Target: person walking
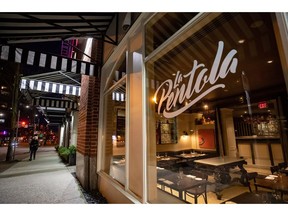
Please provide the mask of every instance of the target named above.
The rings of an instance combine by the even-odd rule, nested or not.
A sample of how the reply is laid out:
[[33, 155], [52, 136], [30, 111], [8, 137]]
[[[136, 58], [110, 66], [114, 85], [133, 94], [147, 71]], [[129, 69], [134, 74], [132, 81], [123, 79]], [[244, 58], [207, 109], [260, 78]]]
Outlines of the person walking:
[[32, 159], [33, 156], [33, 161], [34, 159], [35, 161], [36, 153], [37, 151], [39, 146], [38, 137], [36, 136], [34, 136], [31, 141], [29, 145], [30, 147], [30, 157], [29, 161], [31, 161]]

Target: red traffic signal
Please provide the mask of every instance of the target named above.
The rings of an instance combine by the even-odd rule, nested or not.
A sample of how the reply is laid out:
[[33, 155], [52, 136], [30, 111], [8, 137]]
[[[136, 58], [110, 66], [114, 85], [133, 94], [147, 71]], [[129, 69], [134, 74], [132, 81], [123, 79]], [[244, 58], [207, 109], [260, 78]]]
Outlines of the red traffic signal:
[[28, 128], [28, 122], [24, 121], [21, 121], [20, 123], [20, 127]]

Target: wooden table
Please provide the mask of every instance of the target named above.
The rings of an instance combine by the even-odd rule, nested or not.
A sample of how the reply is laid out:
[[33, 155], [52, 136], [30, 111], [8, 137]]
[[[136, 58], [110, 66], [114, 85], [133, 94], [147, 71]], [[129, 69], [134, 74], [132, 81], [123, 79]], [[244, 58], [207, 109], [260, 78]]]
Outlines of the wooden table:
[[157, 168], [157, 179], [161, 178], [165, 178], [165, 176], [167, 176], [176, 173], [172, 171], [164, 168], [158, 167]]
[[223, 156], [225, 157], [217, 157], [195, 160], [194, 163], [200, 167], [205, 167], [209, 169], [214, 172], [215, 172], [215, 180], [221, 183], [226, 184], [230, 182], [231, 181], [231, 177], [229, 173], [229, 170], [237, 166], [239, 167], [241, 171], [245, 170], [243, 166], [243, 165], [248, 163], [242, 158], [237, 158], [229, 157]]
[[230, 167], [242, 165], [248, 163], [242, 158], [237, 158], [225, 156], [223, 157], [216, 157], [203, 159], [197, 160], [195, 160], [195, 163], [212, 166], [215, 167], [225, 167], [229, 166]]
[[285, 174], [287, 177], [288, 175], [288, 167], [287, 167], [284, 169], [279, 170], [279, 172]]
[[185, 153], [178, 155], [174, 155], [177, 157], [187, 159], [198, 157], [203, 156], [207, 155], [206, 154], [194, 153]]
[[238, 166], [240, 170], [241, 174], [241, 176], [240, 180], [244, 178], [243, 174], [247, 172], [246, 171], [243, 166], [243, 165], [248, 163], [242, 158], [236, 158], [224, 156], [225, 157], [216, 157], [197, 160], [194, 161], [194, 162], [198, 168], [203, 168], [208, 169], [208, 170], [213, 172], [216, 186], [215, 191], [216, 194], [218, 199], [221, 199], [222, 195], [219, 193], [221, 192], [220, 185], [223, 184], [228, 184], [231, 182], [230, 169]]
[[278, 192], [280, 192], [282, 200], [283, 198], [283, 193], [288, 193], [288, 176], [286, 176], [282, 174], [283, 175], [278, 175], [280, 176], [273, 179], [261, 178], [262, 179], [257, 178], [255, 183], [256, 191], [258, 191], [258, 187], [260, 187], [273, 190], [277, 193]]
[[174, 156], [183, 160], [181, 161], [193, 161], [205, 156], [206, 156], [206, 154], [194, 153], [182, 153], [184, 154], [176, 155]]
[[[183, 192], [186, 190], [196, 186], [199, 185], [207, 183], [208, 182], [204, 179], [200, 180], [196, 180], [185, 175], [186, 174], [172, 173], [167, 172], [166, 171], [167, 175], [163, 175], [163, 169], [162, 171], [160, 170], [161, 175], [158, 176], [157, 183], [161, 185], [161, 186], [168, 187], [175, 190], [179, 192], [179, 196], [178, 194], [179, 199], [183, 200]], [[161, 178], [158, 177], [162, 176], [161, 177]]]
[[285, 204], [287, 203], [282, 200], [278, 200], [271, 194], [273, 193], [265, 192], [252, 193], [250, 192], [245, 192], [237, 196], [223, 202], [225, 204], [247, 204], [256, 204], [277, 203], [285, 203]]
[[163, 156], [158, 156], [156, 157], [157, 161], [157, 166], [169, 169], [172, 169], [174, 165], [175, 165], [177, 160], [179, 160], [179, 158], [170, 156], [165, 157]]

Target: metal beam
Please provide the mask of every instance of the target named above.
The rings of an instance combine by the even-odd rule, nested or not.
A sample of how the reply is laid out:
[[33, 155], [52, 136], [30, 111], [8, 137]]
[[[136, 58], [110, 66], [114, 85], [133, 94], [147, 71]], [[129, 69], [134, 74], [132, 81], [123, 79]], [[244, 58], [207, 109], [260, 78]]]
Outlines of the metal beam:
[[81, 85], [81, 83], [67, 75], [60, 71], [57, 72], [64, 76], [78, 84]]

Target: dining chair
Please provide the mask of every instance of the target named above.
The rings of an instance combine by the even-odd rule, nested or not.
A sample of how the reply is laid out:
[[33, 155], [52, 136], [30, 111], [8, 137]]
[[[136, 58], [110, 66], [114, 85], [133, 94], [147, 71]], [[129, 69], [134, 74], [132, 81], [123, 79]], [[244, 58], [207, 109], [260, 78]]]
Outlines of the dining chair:
[[204, 200], [206, 204], [208, 203], [207, 198], [207, 187], [208, 175], [199, 171], [196, 171], [194, 170], [190, 172], [190, 174], [195, 176], [199, 178], [201, 178], [205, 180], [205, 182], [199, 185], [197, 185], [185, 191], [185, 198], [184, 196], [185, 201], [187, 200], [187, 196], [194, 198], [194, 203], [197, 204], [198, 202], [198, 197], [203, 196]]
[[288, 168], [288, 163], [286, 162], [282, 162], [278, 164], [279, 168], [279, 172], [284, 174], [284, 175], [288, 176], [288, 170], [287, 166]]
[[257, 192], [257, 185], [255, 184], [256, 180], [257, 177], [259, 176], [257, 172], [248, 172], [245, 170], [243, 170], [242, 173], [240, 181], [243, 185], [248, 187], [250, 192], [252, 192], [250, 181], [253, 180], [256, 190]]
[[271, 166], [270, 168], [271, 174], [273, 174], [278, 173], [280, 169], [278, 165], [274, 165], [276, 166]]
[[279, 170], [284, 169], [288, 166], [286, 162], [280, 162], [282, 163], [278, 163]]

